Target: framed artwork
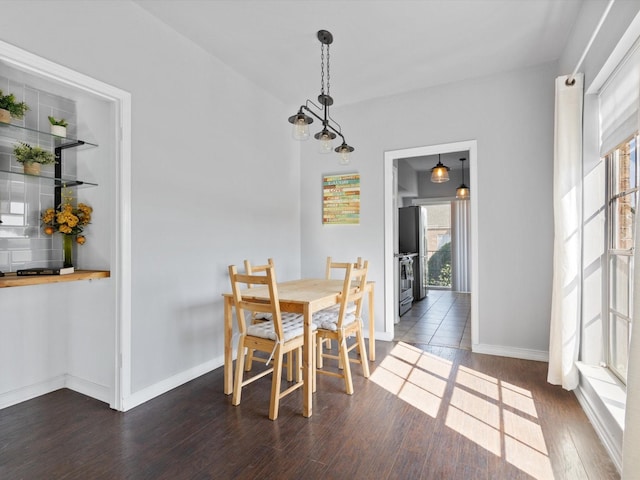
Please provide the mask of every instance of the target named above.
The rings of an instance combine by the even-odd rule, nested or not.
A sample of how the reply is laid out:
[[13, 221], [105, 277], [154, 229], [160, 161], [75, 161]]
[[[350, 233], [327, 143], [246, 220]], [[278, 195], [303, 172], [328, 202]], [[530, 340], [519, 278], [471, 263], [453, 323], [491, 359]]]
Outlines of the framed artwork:
[[351, 174], [329, 175], [323, 175], [323, 224], [359, 224], [360, 206], [360, 177], [358, 173], [349, 173]]

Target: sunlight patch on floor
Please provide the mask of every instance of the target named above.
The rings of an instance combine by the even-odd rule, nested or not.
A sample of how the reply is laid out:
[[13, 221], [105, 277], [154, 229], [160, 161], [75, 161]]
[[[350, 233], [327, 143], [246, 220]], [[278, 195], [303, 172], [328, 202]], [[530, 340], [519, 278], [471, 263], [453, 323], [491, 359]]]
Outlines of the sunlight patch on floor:
[[437, 416], [446, 387], [448, 377], [452, 367], [451, 362], [430, 354], [410, 345], [399, 343], [380, 363], [379, 367], [371, 374], [371, 380], [408, 403], [434, 418]]
[[[407, 344], [399, 342], [372, 373], [371, 380], [404, 401], [433, 418], [437, 418], [439, 413], [445, 415], [445, 424], [456, 432], [538, 480], [550, 480], [554, 478], [542, 429], [538, 422], [538, 417], [534, 399], [530, 391], [465, 366], [454, 366], [452, 362]], [[449, 403], [442, 404], [450, 378], [455, 380]]]
[[546, 445], [541, 427], [536, 423], [508, 410], [503, 410], [503, 427], [504, 433], [518, 440], [545, 455], [548, 455]]
[[514, 438], [507, 436], [504, 438], [505, 444], [505, 456], [507, 461], [524, 472], [539, 480], [551, 479], [555, 478], [553, 472], [548, 456], [531, 448]]
[[485, 396], [489, 397], [494, 400], [499, 400], [499, 393], [498, 380], [494, 378], [463, 366], [460, 366], [457, 373], [456, 379], [456, 383]]
[[458, 387], [455, 387], [451, 397], [450, 405], [455, 407], [469, 415], [495, 429], [500, 429], [500, 410], [497, 404], [491, 403], [476, 395]]
[[455, 408], [448, 408], [445, 422], [447, 426], [499, 457], [501, 456], [501, 444], [500, 431], [462, 410]]
[[502, 402], [535, 418], [539, 418], [538, 417], [534, 402], [530, 392], [505, 382], [501, 382], [501, 388]]

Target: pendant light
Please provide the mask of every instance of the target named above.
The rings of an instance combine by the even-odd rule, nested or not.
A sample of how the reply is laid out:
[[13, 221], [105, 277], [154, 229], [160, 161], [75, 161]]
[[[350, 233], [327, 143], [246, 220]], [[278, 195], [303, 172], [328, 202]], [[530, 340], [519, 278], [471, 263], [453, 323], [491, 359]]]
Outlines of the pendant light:
[[[346, 143], [345, 138], [341, 132], [341, 126], [329, 115], [329, 108], [333, 103], [333, 99], [330, 95], [330, 58], [329, 47], [333, 40], [332, 34], [324, 29], [317, 32], [317, 37], [321, 44], [321, 91], [317, 101], [323, 106], [319, 106], [307, 99], [306, 103], [300, 107], [298, 113], [287, 119], [293, 126], [292, 137], [297, 140], [307, 140], [309, 136], [309, 125], [313, 122], [313, 118], [305, 114], [305, 111], [323, 123], [323, 129], [313, 136], [319, 141], [319, 153], [330, 153], [334, 151], [340, 155], [340, 164], [347, 165], [350, 161], [350, 155], [355, 149]], [[334, 149], [333, 142], [339, 136], [343, 143]], [[325, 50], [326, 52], [326, 65], [325, 62]], [[326, 91], [325, 88], [325, 77], [326, 79]]]
[[434, 183], [443, 183], [449, 181], [449, 173], [450, 168], [442, 164], [440, 160], [440, 154], [438, 154], [438, 162], [436, 166], [431, 169], [431, 181]]
[[462, 181], [461, 185], [457, 188], [456, 193], [456, 198], [459, 199], [464, 200], [469, 199], [470, 192], [469, 191], [469, 187], [466, 186], [464, 182], [464, 163], [466, 160], [466, 158], [462, 158], [461, 157], [460, 162], [462, 162]]

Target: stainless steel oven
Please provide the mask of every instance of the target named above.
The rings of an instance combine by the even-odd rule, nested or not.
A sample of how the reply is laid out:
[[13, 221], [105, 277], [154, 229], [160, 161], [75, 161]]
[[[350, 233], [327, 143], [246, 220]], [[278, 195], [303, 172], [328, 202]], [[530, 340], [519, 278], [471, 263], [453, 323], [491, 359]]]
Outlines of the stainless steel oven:
[[413, 267], [413, 255], [405, 255], [401, 254], [398, 256], [399, 274], [399, 315], [401, 316], [412, 308], [413, 296], [413, 286], [414, 282]]

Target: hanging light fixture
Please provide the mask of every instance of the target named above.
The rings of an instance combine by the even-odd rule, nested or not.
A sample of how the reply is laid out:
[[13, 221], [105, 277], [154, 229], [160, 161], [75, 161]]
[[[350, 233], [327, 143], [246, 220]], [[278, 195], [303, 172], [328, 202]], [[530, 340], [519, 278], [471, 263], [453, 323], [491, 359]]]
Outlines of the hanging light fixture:
[[465, 200], [469, 198], [469, 187], [466, 186], [464, 182], [464, 163], [466, 160], [466, 158], [462, 158], [461, 157], [460, 162], [462, 162], [462, 182], [460, 186], [456, 189], [456, 198], [459, 199]]
[[440, 154], [438, 154], [438, 162], [436, 166], [431, 169], [431, 181], [434, 183], [443, 183], [449, 181], [449, 176], [448, 171], [449, 173], [450, 168], [442, 164], [440, 160]]
[[[313, 123], [313, 118], [305, 114], [305, 111], [323, 123], [323, 129], [313, 136], [320, 141], [320, 153], [329, 153], [333, 150], [340, 155], [340, 164], [348, 164], [350, 160], [350, 155], [355, 149], [346, 143], [345, 138], [341, 132], [341, 126], [329, 115], [329, 108], [333, 103], [333, 99], [330, 95], [330, 58], [329, 47], [333, 40], [332, 34], [324, 29], [317, 32], [317, 37], [321, 44], [321, 92], [317, 99], [322, 107], [307, 99], [306, 103], [300, 107], [298, 113], [288, 118], [289, 122], [293, 124], [293, 138], [297, 140], [307, 140], [309, 136], [309, 124]], [[334, 149], [333, 142], [339, 136], [343, 143]], [[325, 49], [326, 51], [326, 66], [325, 63]], [[326, 78], [326, 91], [325, 88], [325, 76]]]

